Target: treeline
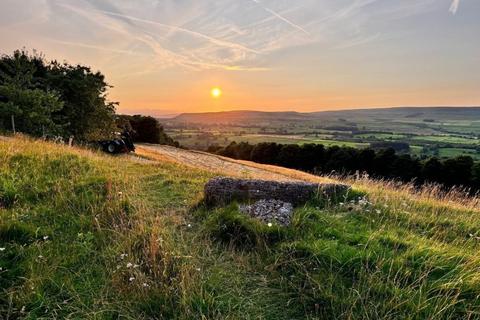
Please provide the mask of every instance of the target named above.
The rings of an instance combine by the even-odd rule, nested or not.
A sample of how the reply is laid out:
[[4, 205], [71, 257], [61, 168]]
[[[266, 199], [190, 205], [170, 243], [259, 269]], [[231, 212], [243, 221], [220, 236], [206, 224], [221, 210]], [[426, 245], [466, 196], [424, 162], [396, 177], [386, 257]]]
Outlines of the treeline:
[[117, 117], [117, 125], [118, 127], [131, 133], [132, 138], [134, 142], [148, 143], [169, 145], [178, 147], [180, 146], [178, 142], [174, 140], [164, 132], [164, 129], [158, 121], [158, 120], [150, 116], [134, 115], [135, 116], [125, 115], [121, 115]]
[[114, 138], [117, 131], [122, 130], [128, 130], [135, 142], [142, 142], [175, 145], [179, 146], [177, 142], [167, 136], [159, 122], [152, 117], [138, 115], [132, 116], [117, 116], [115, 110], [118, 103], [110, 101], [107, 96], [110, 86], [105, 80], [104, 75], [99, 72], [93, 72], [89, 67], [81, 65], [72, 65], [55, 61], [47, 62], [43, 56], [35, 53], [31, 54], [24, 50], [17, 50], [11, 55], [0, 56], [0, 131], [16, 131], [35, 136], [59, 136], [65, 138], [74, 137], [75, 141], [82, 141], [86, 142]]
[[395, 150], [391, 148], [376, 151], [372, 149], [360, 149], [336, 146], [326, 147], [319, 144], [307, 144], [301, 145], [291, 144], [261, 143], [253, 145], [245, 142], [239, 143], [232, 142], [228, 147], [221, 148], [213, 146], [209, 148], [209, 152], [236, 159], [248, 160], [260, 163], [276, 165], [321, 174], [332, 174], [349, 175], [357, 173], [366, 173], [375, 178], [393, 179], [408, 182], [413, 181], [418, 184], [429, 183], [440, 183], [447, 187], [462, 186], [476, 190], [480, 190], [480, 163], [475, 163], [470, 156], [461, 156], [444, 160], [436, 158], [419, 159], [408, 154], [397, 154]]

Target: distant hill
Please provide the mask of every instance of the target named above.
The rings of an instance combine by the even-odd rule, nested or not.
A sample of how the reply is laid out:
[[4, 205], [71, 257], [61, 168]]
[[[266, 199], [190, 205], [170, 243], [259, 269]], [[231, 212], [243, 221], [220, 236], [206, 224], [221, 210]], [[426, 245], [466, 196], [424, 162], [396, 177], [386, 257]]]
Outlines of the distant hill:
[[250, 111], [228, 111], [224, 112], [191, 113], [185, 113], [178, 115], [178, 116], [168, 120], [169, 121], [180, 123], [193, 123], [216, 124], [222, 123], [226, 124], [239, 123], [246, 121], [250, 122], [255, 121], [283, 121], [287, 120], [294, 121], [300, 121], [309, 119], [309, 113], [289, 112], [272, 112]]
[[428, 121], [465, 120], [480, 119], [480, 107], [397, 107], [395, 108], [365, 109], [330, 111], [313, 112], [309, 113], [291, 112], [276, 112], [246, 111], [235, 111], [200, 113], [183, 113], [171, 119], [164, 119], [163, 122], [176, 123], [183, 123], [211, 125], [212, 124], [249, 124], [269, 122], [288, 122], [330, 120], [334, 119], [357, 120], [378, 120], [419, 119], [423, 119]]
[[480, 120], [480, 107], [396, 107], [394, 108], [366, 109], [349, 110], [329, 111], [311, 113], [312, 116], [321, 118], [328, 117], [368, 117], [373, 119], [384, 118], [397, 118], [395, 119], [404, 118], [408, 119], [411, 118], [419, 118], [439, 120], [452, 120], [469, 119], [476, 118]]

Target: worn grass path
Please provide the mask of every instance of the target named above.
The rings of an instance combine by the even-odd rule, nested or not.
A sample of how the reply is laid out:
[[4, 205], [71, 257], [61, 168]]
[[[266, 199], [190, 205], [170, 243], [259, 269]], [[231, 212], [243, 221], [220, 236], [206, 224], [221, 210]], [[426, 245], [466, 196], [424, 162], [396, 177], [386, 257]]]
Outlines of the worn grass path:
[[253, 162], [237, 160], [204, 152], [187, 150], [162, 145], [138, 144], [136, 150], [136, 154], [157, 161], [166, 161], [180, 163], [194, 168], [208, 171], [223, 175], [259, 179], [281, 181], [296, 181], [325, 182], [330, 181], [330, 179], [313, 175], [296, 170], [279, 167], [275, 166], [258, 164]]

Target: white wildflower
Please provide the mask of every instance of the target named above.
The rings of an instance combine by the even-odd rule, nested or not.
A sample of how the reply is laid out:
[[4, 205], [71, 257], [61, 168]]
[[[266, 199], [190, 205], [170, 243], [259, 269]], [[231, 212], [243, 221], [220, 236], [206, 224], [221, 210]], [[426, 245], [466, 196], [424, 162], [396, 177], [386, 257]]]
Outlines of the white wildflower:
[[130, 277], [129, 280], [131, 282], [135, 280], [135, 277]]
[[381, 212], [381, 210], [377, 209], [375, 210], [377, 214], [380, 214]]
[[43, 255], [39, 255], [38, 257], [39, 259], [43, 259], [44, 258]]
[[7, 248], [3, 247], [1, 249], [0, 247], [0, 252], [3, 251], [7, 250], [5, 249]]
[[133, 267], [134, 268], [138, 268], [140, 266], [138, 264], [134, 264]]
[[118, 194], [119, 196], [123, 195], [123, 192], [119, 191]]
[[267, 227], [272, 227], [274, 225], [271, 223], [266, 224], [269, 226]]
[[133, 264], [129, 262], [130, 263], [127, 263], [126, 267], [129, 268], [130, 268], [134, 265]]
[[188, 224], [187, 227], [190, 228], [193, 226], [190, 224]]
[[361, 198], [358, 202], [359, 205], [365, 206], [369, 205], [369, 203], [367, 199], [363, 198]]
[[47, 236], [43, 236], [43, 240], [45, 241], [48, 240], [49, 236], [45, 235]]
[[124, 253], [120, 255], [120, 259], [122, 260], [129, 255], [125, 253]]
[[149, 284], [145, 282], [141, 285], [143, 285], [143, 287], [149, 287]]
[[200, 272], [201, 270], [201, 268], [196, 268], [196, 271]]

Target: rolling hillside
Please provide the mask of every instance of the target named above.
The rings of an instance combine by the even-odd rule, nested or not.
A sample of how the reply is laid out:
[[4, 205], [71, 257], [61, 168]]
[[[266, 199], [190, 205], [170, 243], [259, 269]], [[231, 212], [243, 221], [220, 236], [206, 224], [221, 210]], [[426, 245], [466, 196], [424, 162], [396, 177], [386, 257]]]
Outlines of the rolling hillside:
[[[217, 174], [254, 177], [270, 173], [273, 179], [311, 180], [317, 177], [279, 168], [232, 161], [224, 158], [196, 160], [201, 155], [159, 147], [141, 146], [139, 152], [141, 157], [111, 157], [100, 153], [21, 138], [0, 141], [0, 318], [59, 319], [422, 319], [474, 319], [480, 317], [480, 260], [478, 256], [480, 233], [479, 200], [462, 197], [459, 193], [441, 194], [433, 186], [413, 195], [411, 187], [362, 179], [350, 182], [354, 191], [339, 203], [312, 202], [295, 209], [293, 223], [288, 227], [268, 226], [241, 215], [235, 205], [219, 208], [206, 208], [201, 202], [204, 183]], [[210, 161], [226, 162], [215, 171], [204, 165]], [[246, 172], [237, 171], [240, 165]]]

